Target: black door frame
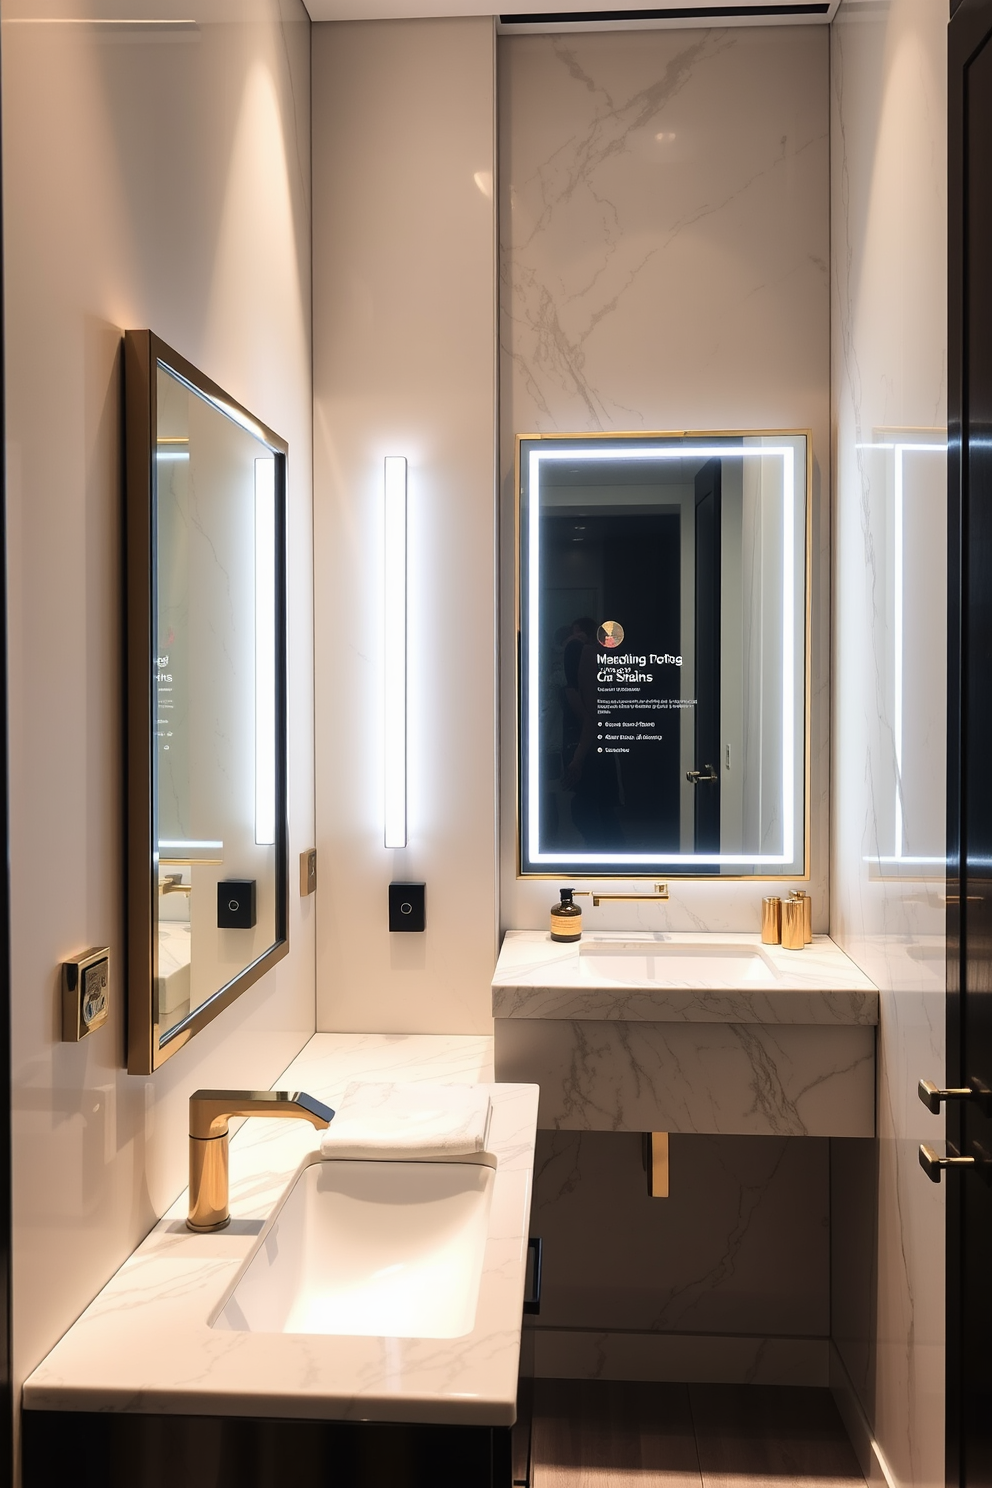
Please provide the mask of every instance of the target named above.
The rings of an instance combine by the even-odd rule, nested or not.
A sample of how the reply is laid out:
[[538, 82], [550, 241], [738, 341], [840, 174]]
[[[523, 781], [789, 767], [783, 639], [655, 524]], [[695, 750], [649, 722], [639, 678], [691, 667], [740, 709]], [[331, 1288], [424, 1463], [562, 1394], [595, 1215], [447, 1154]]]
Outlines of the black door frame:
[[[974, 413], [970, 380], [980, 316], [972, 301], [969, 277], [969, 247], [979, 218], [969, 213], [968, 161], [968, 66], [992, 40], [992, 0], [951, 0], [948, 54], [948, 560], [946, 1024], [946, 1084], [955, 1090], [970, 1086], [974, 1072], [967, 1048], [978, 1013], [969, 1007], [969, 987], [979, 996], [989, 974], [989, 874], [968, 861], [989, 837], [987, 788], [981, 780], [982, 762], [976, 731], [984, 725], [988, 711], [986, 658], [990, 639], [986, 594], [992, 589], [992, 574], [983, 566], [989, 545], [988, 470], [972, 470], [971, 433], [973, 418], [985, 429], [987, 412]], [[992, 1423], [976, 1426], [975, 1401], [965, 1408], [966, 1396], [987, 1387], [972, 1371], [975, 1315], [988, 1301], [971, 1295], [968, 1281], [974, 1237], [968, 1243], [968, 1226], [976, 1227], [975, 1184], [983, 1183], [980, 1174], [967, 1170], [946, 1175], [945, 1467], [947, 1488], [977, 1488], [986, 1481], [979, 1436], [992, 1431]], [[976, 1145], [971, 1136], [975, 1101], [948, 1100], [946, 1107], [947, 1154], [965, 1154]], [[983, 192], [984, 233], [987, 239], [988, 199]], [[981, 482], [972, 493], [972, 474]]]

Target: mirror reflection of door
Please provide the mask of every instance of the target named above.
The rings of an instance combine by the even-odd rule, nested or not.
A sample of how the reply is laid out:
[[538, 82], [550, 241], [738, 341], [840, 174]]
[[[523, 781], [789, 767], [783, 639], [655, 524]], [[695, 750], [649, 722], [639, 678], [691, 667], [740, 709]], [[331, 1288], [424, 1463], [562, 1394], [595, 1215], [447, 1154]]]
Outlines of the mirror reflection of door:
[[695, 476], [695, 623], [694, 798], [694, 850], [698, 853], [718, 853], [720, 848], [721, 566], [722, 503], [721, 498], [721, 461], [716, 458], [707, 462]]

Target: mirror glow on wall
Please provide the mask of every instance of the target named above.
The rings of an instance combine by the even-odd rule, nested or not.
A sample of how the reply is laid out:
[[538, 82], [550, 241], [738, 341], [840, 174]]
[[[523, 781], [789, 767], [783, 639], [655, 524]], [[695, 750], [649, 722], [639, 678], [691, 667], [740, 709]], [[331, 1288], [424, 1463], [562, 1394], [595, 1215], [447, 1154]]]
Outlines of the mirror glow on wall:
[[804, 876], [807, 856], [808, 440], [805, 434], [757, 432], [737, 435], [649, 436], [558, 436], [519, 439], [520, 870], [524, 874], [625, 877], [671, 874], [775, 877]]

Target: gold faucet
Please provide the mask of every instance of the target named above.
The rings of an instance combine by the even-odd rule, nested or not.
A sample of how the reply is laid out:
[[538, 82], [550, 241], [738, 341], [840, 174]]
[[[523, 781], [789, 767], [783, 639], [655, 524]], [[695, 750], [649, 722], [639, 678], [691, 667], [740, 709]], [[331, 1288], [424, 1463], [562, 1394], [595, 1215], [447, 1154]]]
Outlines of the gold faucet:
[[229, 1118], [251, 1116], [297, 1118], [309, 1121], [316, 1129], [327, 1128], [335, 1113], [332, 1109], [303, 1092], [198, 1090], [191, 1095], [189, 1105], [189, 1210], [186, 1227], [197, 1232], [217, 1231], [229, 1224]]
[[638, 901], [657, 902], [669, 899], [669, 891], [667, 883], [655, 883], [651, 894], [624, 893], [611, 893], [587, 891], [575, 891], [576, 896], [592, 897], [593, 907], [599, 907], [600, 903], [606, 901]]
[[174, 873], [159, 876], [159, 892], [164, 895], [174, 893], [191, 894], [192, 884], [182, 883], [182, 873]]

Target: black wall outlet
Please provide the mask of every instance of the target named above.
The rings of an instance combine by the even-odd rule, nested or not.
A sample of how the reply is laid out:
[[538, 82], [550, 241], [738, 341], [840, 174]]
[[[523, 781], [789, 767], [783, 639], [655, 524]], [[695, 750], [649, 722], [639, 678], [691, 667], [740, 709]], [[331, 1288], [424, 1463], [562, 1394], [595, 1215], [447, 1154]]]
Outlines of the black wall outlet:
[[426, 930], [425, 883], [395, 882], [389, 884], [389, 932], [410, 932]]
[[219, 882], [217, 886], [217, 923], [219, 928], [252, 929], [256, 924], [256, 880], [229, 880]]

